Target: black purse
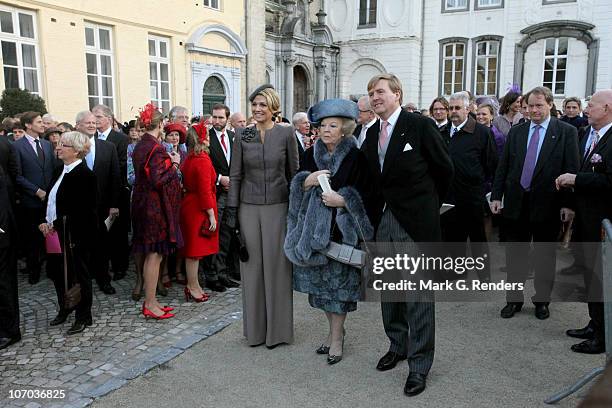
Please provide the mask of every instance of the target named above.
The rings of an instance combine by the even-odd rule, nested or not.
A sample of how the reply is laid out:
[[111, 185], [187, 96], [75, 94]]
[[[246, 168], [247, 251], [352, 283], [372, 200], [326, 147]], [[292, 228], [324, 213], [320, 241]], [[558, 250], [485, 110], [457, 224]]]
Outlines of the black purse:
[[241, 234], [239, 229], [234, 227], [233, 232], [233, 233], [236, 239], [239, 244], [239, 258], [241, 262], [246, 263], [249, 259], [249, 254], [247, 250], [245, 241]]

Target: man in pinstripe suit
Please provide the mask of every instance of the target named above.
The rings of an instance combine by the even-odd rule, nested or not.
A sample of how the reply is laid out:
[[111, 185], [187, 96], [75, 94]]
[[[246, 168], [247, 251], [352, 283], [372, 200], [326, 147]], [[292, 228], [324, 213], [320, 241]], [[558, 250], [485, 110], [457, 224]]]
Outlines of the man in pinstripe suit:
[[[373, 110], [380, 117], [379, 121], [368, 130], [364, 150], [367, 157], [369, 171], [376, 191], [372, 194], [373, 201], [369, 210], [373, 225], [377, 228], [376, 242], [438, 242], [441, 238], [439, 212], [440, 198], [446, 195], [453, 173], [453, 166], [445, 144], [431, 119], [401, 110], [402, 90], [400, 80], [394, 74], [381, 74], [372, 78], [368, 84], [368, 93]], [[379, 361], [377, 369], [383, 371], [394, 368], [399, 361], [407, 358], [410, 371], [403, 392], [410, 397], [419, 394], [425, 389], [426, 377], [433, 363], [435, 340], [435, 311], [432, 294], [425, 294], [425, 299], [419, 297], [420, 302], [382, 302], [383, 325], [390, 342], [390, 349]]]

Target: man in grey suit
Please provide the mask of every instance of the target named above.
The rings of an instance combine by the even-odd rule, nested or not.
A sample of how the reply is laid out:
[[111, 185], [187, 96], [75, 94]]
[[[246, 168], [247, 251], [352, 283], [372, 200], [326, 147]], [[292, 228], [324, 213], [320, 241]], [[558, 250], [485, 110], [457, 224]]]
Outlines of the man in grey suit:
[[[438, 242], [441, 238], [439, 210], [441, 197], [446, 196], [453, 173], [453, 166], [445, 143], [430, 119], [401, 110], [402, 89], [400, 80], [393, 74], [381, 74], [372, 78], [368, 84], [368, 93], [371, 106], [381, 120], [369, 128], [362, 150], [366, 154], [369, 172], [372, 178], [374, 188], [370, 213], [372, 223], [377, 230], [376, 242]], [[409, 396], [419, 395], [425, 388], [427, 375], [433, 362], [435, 341], [435, 311], [432, 295], [426, 293], [416, 301], [382, 303], [383, 324], [390, 341], [389, 351], [380, 359], [376, 369], [384, 371], [394, 368], [399, 361], [407, 358], [410, 371], [403, 392]]]
[[38, 225], [44, 222], [46, 206], [45, 201], [50, 186], [55, 164], [53, 148], [50, 142], [40, 137], [44, 131], [42, 118], [39, 112], [25, 112], [21, 118], [22, 123], [26, 129], [26, 136], [13, 143], [16, 164], [17, 166], [16, 183], [22, 194], [21, 199], [22, 210], [27, 229], [24, 233], [24, 240], [27, 244], [27, 255], [26, 260], [30, 285], [39, 282], [41, 265], [40, 261], [43, 254], [44, 243], [43, 236], [38, 229]]

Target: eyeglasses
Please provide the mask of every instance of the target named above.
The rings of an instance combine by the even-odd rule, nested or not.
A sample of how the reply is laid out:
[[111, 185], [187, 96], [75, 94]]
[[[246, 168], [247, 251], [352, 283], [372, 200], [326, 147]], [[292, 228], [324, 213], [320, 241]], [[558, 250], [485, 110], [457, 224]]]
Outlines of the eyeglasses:
[[58, 145], [58, 147], [66, 147], [73, 148], [73, 145], [68, 145], [61, 142], [59, 142]]
[[449, 106], [449, 110], [452, 111], [458, 111], [464, 109], [464, 107], [460, 106]]

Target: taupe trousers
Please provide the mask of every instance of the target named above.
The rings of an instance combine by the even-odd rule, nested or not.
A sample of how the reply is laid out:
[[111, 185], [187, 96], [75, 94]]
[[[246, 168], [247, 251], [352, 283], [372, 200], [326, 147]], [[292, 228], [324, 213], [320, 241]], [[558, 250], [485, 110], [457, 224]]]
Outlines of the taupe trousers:
[[243, 328], [248, 344], [252, 346], [264, 343], [268, 346], [293, 342], [293, 315], [292, 266], [284, 254], [283, 247], [286, 231], [287, 203], [264, 205], [254, 205], [242, 203], [239, 208], [239, 220], [249, 255], [248, 262], [240, 264], [240, 268], [243, 291]]

